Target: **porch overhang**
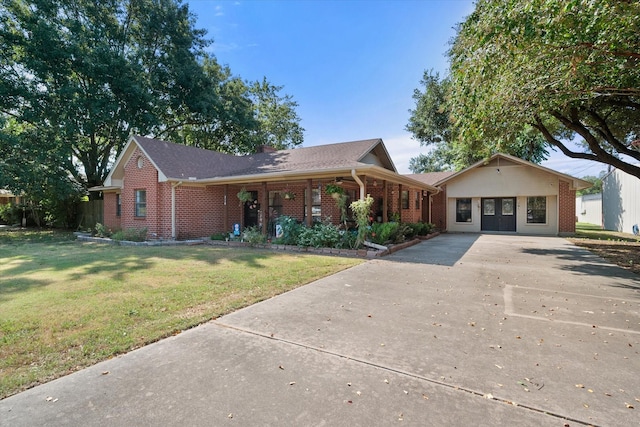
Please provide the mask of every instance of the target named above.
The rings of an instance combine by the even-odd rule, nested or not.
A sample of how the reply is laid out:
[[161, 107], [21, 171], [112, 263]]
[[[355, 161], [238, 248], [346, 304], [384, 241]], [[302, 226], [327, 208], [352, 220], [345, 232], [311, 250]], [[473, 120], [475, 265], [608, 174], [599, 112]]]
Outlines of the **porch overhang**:
[[353, 170], [357, 175], [371, 179], [385, 180], [392, 183], [428, 191], [436, 193], [440, 190], [436, 187], [399, 174], [376, 165], [363, 165], [353, 168], [348, 167], [334, 168], [328, 168], [315, 171], [283, 171], [264, 173], [208, 178], [199, 179], [196, 177], [192, 177], [186, 180], [182, 177], [177, 178], [167, 177], [166, 181], [177, 182], [182, 181], [183, 185], [194, 186], [208, 186], [229, 184], [232, 185], [244, 185], [262, 183], [304, 181], [309, 179], [318, 180], [332, 180], [337, 177], [350, 178]]

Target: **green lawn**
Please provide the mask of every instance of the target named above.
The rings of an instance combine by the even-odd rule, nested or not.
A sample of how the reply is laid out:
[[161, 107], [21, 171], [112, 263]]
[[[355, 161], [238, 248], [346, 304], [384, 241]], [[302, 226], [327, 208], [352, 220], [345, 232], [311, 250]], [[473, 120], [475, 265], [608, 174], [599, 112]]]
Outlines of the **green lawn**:
[[597, 240], [636, 242], [640, 241], [640, 236], [634, 236], [633, 234], [607, 230], [603, 230], [601, 226], [585, 223], [576, 223], [576, 231], [575, 238], [579, 238]]
[[322, 277], [363, 262], [356, 259], [235, 248], [231, 249], [206, 246], [148, 247], [125, 247], [72, 241], [70, 233], [35, 232], [21, 233], [0, 230], [0, 398], [158, 340], [230, 312], [287, 291]]

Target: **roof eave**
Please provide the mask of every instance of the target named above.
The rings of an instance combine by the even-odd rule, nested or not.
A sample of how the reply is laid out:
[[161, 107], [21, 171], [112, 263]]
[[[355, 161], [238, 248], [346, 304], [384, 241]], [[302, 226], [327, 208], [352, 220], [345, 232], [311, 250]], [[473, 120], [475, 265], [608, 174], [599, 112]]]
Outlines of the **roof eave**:
[[236, 176], [195, 179], [185, 179], [182, 177], [168, 177], [166, 181], [181, 182], [186, 185], [207, 185], [240, 184], [271, 182], [287, 180], [326, 179], [331, 179], [342, 176], [345, 177], [350, 176], [352, 170], [355, 170], [356, 174], [390, 181], [397, 183], [430, 191], [439, 191], [436, 187], [410, 178], [399, 175], [394, 172], [376, 165], [364, 164], [354, 167], [346, 167], [325, 169], [316, 171], [298, 171], [276, 172], [257, 174], [240, 175]]
[[489, 159], [482, 160], [435, 183], [436, 187], [442, 185], [458, 176], [479, 166], [491, 161], [497, 157], [502, 157], [508, 159], [525, 166], [529, 166], [547, 173], [562, 177], [566, 180], [572, 182], [573, 187], [578, 190], [590, 187], [592, 184], [588, 182], [554, 170], [522, 159], [505, 153], [497, 153], [492, 155]]

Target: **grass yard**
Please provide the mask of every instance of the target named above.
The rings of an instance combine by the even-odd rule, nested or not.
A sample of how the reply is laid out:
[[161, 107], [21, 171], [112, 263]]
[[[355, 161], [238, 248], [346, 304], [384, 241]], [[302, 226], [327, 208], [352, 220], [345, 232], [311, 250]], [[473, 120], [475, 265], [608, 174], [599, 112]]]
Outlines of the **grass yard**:
[[356, 259], [235, 248], [231, 249], [206, 246], [148, 247], [124, 247], [74, 241], [72, 233], [38, 232], [22, 232], [0, 229], [0, 399], [4, 397], [150, 343], [238, 309], [287, 291], [362, 262]]
[[568, 239], [573, 243], [589, 250], [601, 257], [609, 261], [627, 269], [637, 274], [640, 274], [640, 237], [627, 233], [603, 230], [599, 226], [588, 224], [578, 223], [576, 227], [576, 233], [575, 237]]

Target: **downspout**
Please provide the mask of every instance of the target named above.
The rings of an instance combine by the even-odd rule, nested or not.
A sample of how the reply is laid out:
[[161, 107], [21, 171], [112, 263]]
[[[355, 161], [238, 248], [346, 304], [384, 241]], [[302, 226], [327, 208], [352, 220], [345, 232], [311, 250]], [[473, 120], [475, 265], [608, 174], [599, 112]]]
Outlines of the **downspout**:
[[176, 208], [175, 189], [184, 182], [180, 181], [171, 185], [171, 237], [174, 241], [176, 238]]
[[351, 175], [358, 184], [360, 189], [360, 200], [365, 200], [365, 188], [364, 184], [361, 180], [357, 175], [355, 169], [351, 169]]

